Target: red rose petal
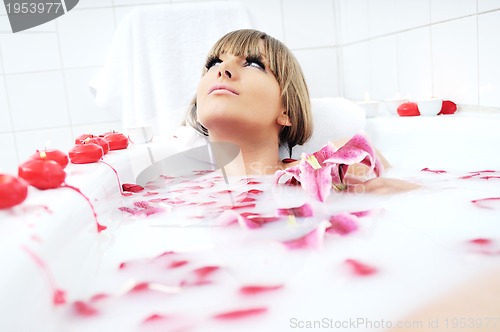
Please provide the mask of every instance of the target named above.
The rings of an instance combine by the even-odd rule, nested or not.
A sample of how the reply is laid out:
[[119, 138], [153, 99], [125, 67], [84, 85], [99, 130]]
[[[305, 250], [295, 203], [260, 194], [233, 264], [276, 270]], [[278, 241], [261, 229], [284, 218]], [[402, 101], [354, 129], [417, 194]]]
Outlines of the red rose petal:
[[123, 191], [128, 192], [136, 193], [144, 190], [144, 187], [140, 186], [140, 185], [128, 183], [123, 183], [122, 186]]
[[424, 168], [420, 171], [424, 171], [438, 174], [447, 173], [447, 171], [443, 170], [433, 170], [428, 168]]

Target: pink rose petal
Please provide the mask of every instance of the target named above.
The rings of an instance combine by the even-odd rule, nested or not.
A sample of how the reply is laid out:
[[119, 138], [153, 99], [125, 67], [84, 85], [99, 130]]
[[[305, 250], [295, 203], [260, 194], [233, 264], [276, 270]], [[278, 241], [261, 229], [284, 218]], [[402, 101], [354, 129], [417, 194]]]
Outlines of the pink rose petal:
[[477, 207], [487, 209], [500, 209], [500, 197], [491, 197], [487, 198], [483, 198], [479, 199], [471, 200], [471, 203], [475, 204]]
[[95, 308], [93, 307], [89, 304], [83, 301], [75, 301], [73, 304], [73, 309], [78, 315], [88, 317], [97, 315], [100, 312]]
[[168, 264], [168, 268], [172, 269], [181, 267], [187, 265], [189, 262], [186, 260], [176, 260], [174, 261], [173, 261]]
[[326, 230], [327, 233], [333, 233], [338, 234], [343, 236], [352, 233], [358, 229], [358, 217], [352, 214], [348, 213], [339, 213], [329, 218], [330, 226]]
[[229, 311], [225, 312], [214, 315], [213, 318], [219, 320], [226, 320], [239, 319], [266, 313], [269, 310], [265, 307], [258, 307], [254, 308], [244, 309]]
[[329, 143], [317, 152], [310, 155], [303, 154], [299, 165], [275, 172], [275, 182], [280, 183], [281, 178], [286, 175], [299, 182], [305, 191], [312, 197], [320, 201], [325, 201], [331, 192], [332, 185], [341, 190], [345, 189], [344, 178], [347, 172], [349, 165], [360, 163], [368, 166], [370, 171], [379, 176], [383, 170], [383, 166], [375, 151], [363, 134], [357, 134], [350, 139], [344, 146], [337, 150], [333, 144]]
[[190, 274], [185, 279], [180, 282], [180, 286], [197, 286], [209, 284], [213, 281], [208, 278], [217, 271], [220, 270], [220, 266], [203, 266], [205, 267], [198, 268], [190, 272]]
[[325, 230], [331, 223], [325, 221], [321, 223], [315, 228], [311, 231], [299, 238], [282, 242], [285, 247], [290, 250], [299, 249], [317, 249], [321, 248], [323, 241]]
[[249, 286], [244, 286], [240, 288], [239, 292], [244, 295], [254, 295], [262, 293], [266, 293], [271, 291], [275, 291], [283, 288], [283, 285], [272, 285], [268, 286], [254, 285], [247, 285]]
[[374, 267], [366, 264], [354, 259], [347, 259], [345, 262], [351, 269], [353, 273], [354, 274], [358, 276], [363, 276], [363, 277], [372, 275], [378, 272], [377, 268]]
[[492, 244], [493, 241], [491, 239], [483, 238], [478, 238], [474, 239], [467, 241], [472, 244], [482, 246], [486, 246]]
[[312, 217], [313, 215], [313, 211], [312, 206], [308, 203], [306, 203], [302, 205], [297, 207], [287, 208], [278, 208], [277, 210], [277, 214], [281, 216], [288, 216], [292, 215], [296, 217]]

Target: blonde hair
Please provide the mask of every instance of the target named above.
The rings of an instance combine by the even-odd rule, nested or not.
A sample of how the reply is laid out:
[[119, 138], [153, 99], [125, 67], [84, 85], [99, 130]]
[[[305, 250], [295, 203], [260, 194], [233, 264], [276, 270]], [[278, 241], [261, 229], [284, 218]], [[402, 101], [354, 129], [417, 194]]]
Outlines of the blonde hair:
[[[283, 104], [292, 125], [283, 127], [279, 134], [280, 145], [286, 146], [290, 154], [294, 145], [302, 145], [311, 137], [313, 127], [309, 94], [302, 70], [298, 62], [290, 50], [281, 42], [263, 32], [251, 29], [243, 29], [231, 32], [220, 38], [212, 48], [207, 57], [207, 61], [226, 53], [244, 57], [264, 53], [263, 55], [268, 61], [269, 68], [275, 77], [280, 87]], [[208, 130], [197, 121], [196, 95], [192, 101], [184, 123], [191, 126], [203, 135], [208, 136]], [[205, 67], [202, 76], [208, 71]]]

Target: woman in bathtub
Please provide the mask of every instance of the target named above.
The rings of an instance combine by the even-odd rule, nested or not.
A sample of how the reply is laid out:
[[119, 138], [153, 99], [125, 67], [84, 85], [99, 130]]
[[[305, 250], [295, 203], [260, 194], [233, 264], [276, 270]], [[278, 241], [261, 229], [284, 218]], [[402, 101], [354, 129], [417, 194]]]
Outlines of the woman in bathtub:
[[[247, 29], [230, 32], [217, 41], [208, 55], [205, 67], [189, 112], [185, 122], [202, 134], [208, 136], [212, 142], [230, 142], [239, 146], [242, 158], [226, 166], [224, 171], [233, 175], [260, 175], [299, 170], [301, 161], [281, 160], [279, 156], [279, 147], [283, 144], [290, 152], [294, 146], [303, 144], [311, 137], [313, 128], [308, 88], [299, 64], [289, 49], [281, 42], [260, 31]], [[391, 193], [413, 189], [415, 185], [394, 179], [376, 177], [366, 180], [372, 167], [357, 163], [350, 166], [344, 180], [346, 187], [357, 192]], [[389, 165], [379, 154], [374, 160], [380, 158], [385, 167]], [[317, 160], [309, 160], [310, 164], [317, 169]], [[335, 146], [342, 146], [348, 139], [341, 142], [335, 142]]]

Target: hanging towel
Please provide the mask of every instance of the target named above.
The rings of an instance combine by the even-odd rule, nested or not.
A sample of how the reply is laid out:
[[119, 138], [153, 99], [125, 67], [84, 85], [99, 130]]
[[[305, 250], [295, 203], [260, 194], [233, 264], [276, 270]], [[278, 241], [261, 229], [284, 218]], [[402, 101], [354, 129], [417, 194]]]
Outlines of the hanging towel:
[[187, 3], [152, 6], [135, 9], [122, 20], [116, 30], [104, 68], [89, 82], [97, 105], [111, 112], [117, 117], [122, 119], [124, 128], [152, 124], [156, 134], [175, 130], [182, 119], [195, 92], [207, 54], [215, 42], [226, 33], [237, 29], [251, 28], [251, 19], [246, 9], [240, 2], [222, 1]]

